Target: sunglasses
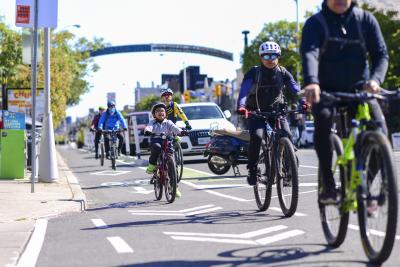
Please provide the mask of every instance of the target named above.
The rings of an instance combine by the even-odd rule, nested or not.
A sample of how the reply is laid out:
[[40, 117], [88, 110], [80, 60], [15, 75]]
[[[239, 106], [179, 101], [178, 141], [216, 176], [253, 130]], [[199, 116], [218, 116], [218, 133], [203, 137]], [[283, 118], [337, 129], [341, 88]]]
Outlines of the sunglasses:
[[261, 56], [263, 57], [262, 58], [265, 60], [274, 60], [280, 57], [278, 56], [280, 55], [274, 54], [265, 54]]
[[163, 97], [172, 96], [172, 94], [168, 93], [166, 93], [161, 96]]

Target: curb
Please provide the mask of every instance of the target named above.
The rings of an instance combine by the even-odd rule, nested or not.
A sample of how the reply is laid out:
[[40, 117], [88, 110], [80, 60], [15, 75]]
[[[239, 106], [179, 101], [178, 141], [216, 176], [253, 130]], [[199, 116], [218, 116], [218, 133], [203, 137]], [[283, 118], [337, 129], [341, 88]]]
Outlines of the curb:
[[57, 152], [57, 158], [61, 171], [59, 172], [63, 172], [66, 178], [72, 194], [72, 201], [79, 202], [81, 207], [81, 211], [85, 211], [86, 209], [86, 204], [87, 202], [86, 197], [82, 190], [77, 178], [72, 172], [67, 165], [62, 157], [58, 151]]

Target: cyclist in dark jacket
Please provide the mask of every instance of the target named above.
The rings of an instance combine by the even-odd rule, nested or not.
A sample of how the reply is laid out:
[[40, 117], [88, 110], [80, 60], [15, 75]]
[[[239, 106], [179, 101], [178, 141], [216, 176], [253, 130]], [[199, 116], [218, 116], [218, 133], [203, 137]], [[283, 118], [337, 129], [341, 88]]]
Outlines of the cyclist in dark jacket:
[[95, 157], [97, 160], [99, 156], [98, 153], [99, 142], [101, 137], [101, 132], [99, 131], [98, 124], [103, 112], [104, 112], [105, 109], [102, 105], [101, 107], [100, 105], [98, 114], [95, 115], [92, 121], [91, 126], [91, 130], [96, 130], [95, 133], [94, 146], [95, 144]]
[[[238, 100], [238, 111], [242, 114], [247, 112], [246, 110], [254, 111], [258, 110], [262, 112], [268, 112], [273, 110], [274, 106], [285, 103], [283, 94], [283, 90], [286, 86], [294, 95], [299, 92], [299, 86], [288, 71], [283, 67], [277, 64], [281, 53], [280, 47], [276, 42], [268, 41], [261, 44], [259, 51], [259, 55], [262, 65], [251, 68], [245, 75], [240, 90]], [[257, 163], [262, 140], [265, 130], [265, 120], [258, 118], [249, 118], [248, 125], [250, 134], [249, 155], [247, 167], [249, 171], [247, 180], [250, 185], [255, 185], [257, 178]], [[281, 119], [281, 127], [286, 131], [289, 137], [291, 137], [290, 129], [286, 119]], [[269, 123], [273, 126], [273, 117]]]
[[[344, 91], [353, 92], [359, 88], [374, 93], [379, 93], [379, 86], [384, 80], [388, 66], [388, 55], [386, 45], [376, 18], [371, 13], [358, 8], [352, 0], [325, 0], [322, 5], [322, 10], [308, 19], [303, 28], [301, 48], [305, 95], [308, 103], [313, 104], [312, 110], [315, 120], [315, 131], [314, 138], [315, 146], [323, 176], [323, 189], [319, 197], [320, 203], [331, 204], [336, 202], [336, 194], [335, 185], [331, 169], [332, 153], [333, 149], [329, 137], [333, 125], [334, 111], [332, 104], [325, 99], [320, 99], [321, 90], [329, 92], [338, 91]], [[369, 103], [373, 118], [379, 121], [385, 133], [387, 133], [387, 127], [380, 106], [376, 100]], [[372, 65], [369, 66], [369, 59]]]

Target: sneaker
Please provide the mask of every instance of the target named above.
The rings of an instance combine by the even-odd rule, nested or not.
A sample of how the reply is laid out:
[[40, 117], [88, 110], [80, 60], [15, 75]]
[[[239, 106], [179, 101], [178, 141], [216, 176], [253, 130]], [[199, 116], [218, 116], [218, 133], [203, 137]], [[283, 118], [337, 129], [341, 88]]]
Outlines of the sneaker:
[[156, 165], [151, 164], [149, 163], [148, 167], [147, 165], [146, 173], [149, 174], [153, 174], [156, 170]]
[[379, 208], [378, 201], [376, 200], [372, 200], [367, 202], [367, 211], [368, 217], [375, 217], [373, 218], [377, 217], [378, 209]]
[[95, 154], [95, 159], [98, 159], [99, 157], [99, 155], [97, 154]]
[[176, 190], [176, 195], [174, 195], [178, 198], [180, 198], [182, 195], [178, 188]]
[[321, 204], [328, 205], [332, 205], [337, 204], [338, 200], [337, 199], [337, 195], [336, 190], [329, 190], [325, 191], [325, 189], [319, 196], [319, 201]]
[[249, 171], [247, 176], [247, 180], [248, 184], [253, 186], [256, 185], [257, 179], [257, 169], [250, 169], [247, 171]]

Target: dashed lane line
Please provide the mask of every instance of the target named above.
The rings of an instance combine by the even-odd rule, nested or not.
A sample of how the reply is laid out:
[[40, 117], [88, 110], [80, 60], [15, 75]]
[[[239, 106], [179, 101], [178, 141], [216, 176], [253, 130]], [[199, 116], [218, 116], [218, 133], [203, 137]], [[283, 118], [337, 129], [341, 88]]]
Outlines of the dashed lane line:
[[133, 249], [120, 237], [118, 236], [115, 236], [111, 237], [107, 237], [107, 239], [118, 253], [120, 254], [125, 253], [133, 253]]
[[[385, 237], [385, 233], [384, 232], [372, 229], [369, 229], [369, 233], [372, 235], [373, 235], [381, 237]], [[349, 229], [359, 231], [360, 229], [358, 225], [349, 224], [348, 227]], [[395, 238], [396, 240], [400, 240], [400, 235], [396, 235]]]
[[299, 167], [307, 168], [318, 169], [318, 167], [314, 166], [303, 165], [299, 165]]
[[101, 219], [91, 219], [92, 223], [94, 224], [96, 228], [106, 228], [109, 226]]

